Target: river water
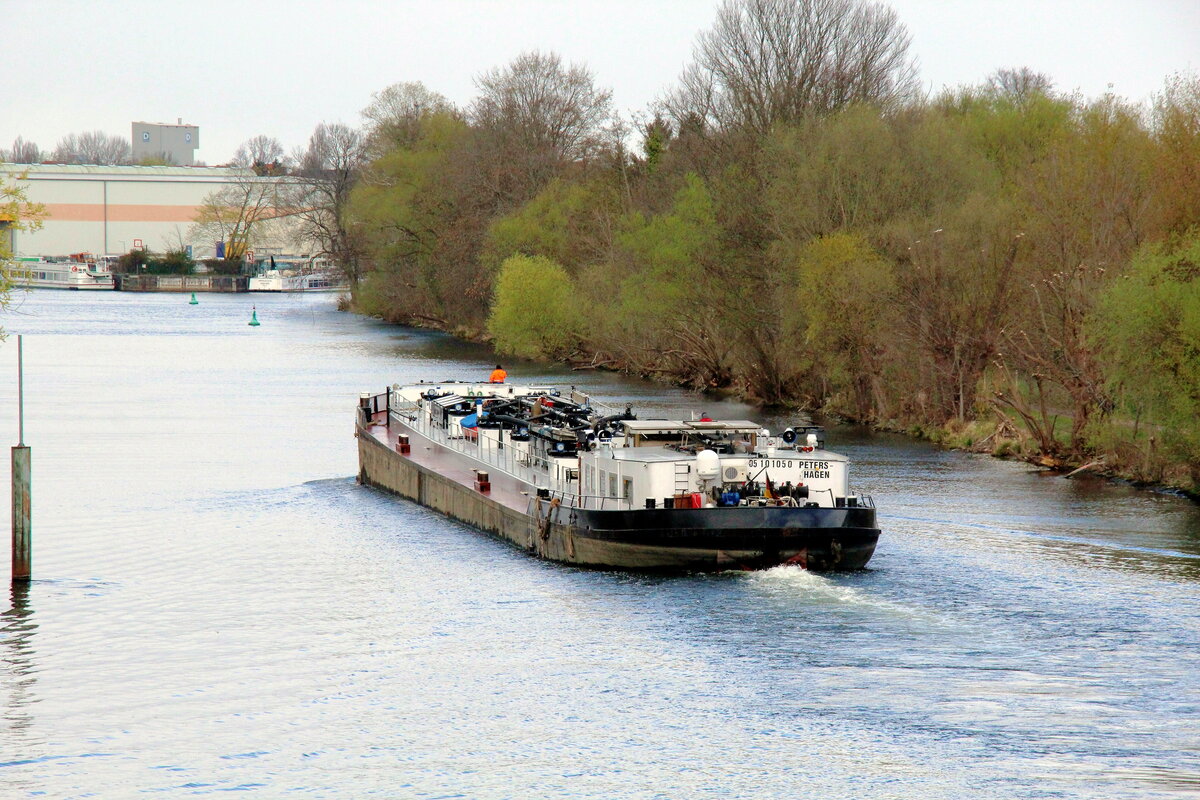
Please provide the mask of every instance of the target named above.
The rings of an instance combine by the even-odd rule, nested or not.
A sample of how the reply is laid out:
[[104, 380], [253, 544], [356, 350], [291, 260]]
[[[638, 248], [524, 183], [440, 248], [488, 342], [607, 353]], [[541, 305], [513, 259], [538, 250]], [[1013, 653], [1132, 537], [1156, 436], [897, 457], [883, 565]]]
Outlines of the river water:
[[[540, 561], [423, 508], [357, 485], [352, 411], [358, 394], [398, 381], [485, 376], [496, 359], [483, 349], [335, 311], [331, 297], [199, 295], [82, 294], [47, 291], [18, 296], [1, 321], [9, 333], [25, 333], [25, 438], [33, 453], [34, 582], [0, 602], [0, 798], [201, 796], [239, 789], [263, 797], [363, 798], [1171, 798], [1200, 796], [1200, 508], [1183, 499], [1100, 482], [1045, 477], [1019, 465], [851, 430], [831, 430], [830, 446], [853, 457], [856, 487], [876, 498], [884, 533], [869, 571], [821, 576], [794, 569], [670, 578], [582, 571]], [[512, 378], [577, 382], [608, 403], [628, 400], [652, 417], [701, 409], [724, 416], [754, 416], [754, 410], [613, 376], [507, 363]], [[0, 345], [0, 430], [17, 443], [15, 337]], [[262, 327], [247, 326], [254, 303]]]

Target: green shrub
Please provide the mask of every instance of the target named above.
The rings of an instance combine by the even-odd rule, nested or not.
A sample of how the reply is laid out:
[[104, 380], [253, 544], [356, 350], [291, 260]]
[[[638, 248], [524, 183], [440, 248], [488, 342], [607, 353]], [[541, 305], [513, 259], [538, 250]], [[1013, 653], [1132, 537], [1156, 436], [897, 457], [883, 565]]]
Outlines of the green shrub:
[[389, 300], [386, 294], [385, 287], [387, 282], [385, 276], [377, 272], [372, 272], [365, 276], [359, 284], [354, 299], [354, 305], [359, 312], [367, 316], [386, 317], [393, 304]]
[[116, 272], [137, 273], [143, 271], [150, 260], [150, 254], [144, 250], [132, 250], [120, 256], [117, 262]]
[[196, 262], [183, 248], [169, 250], [156, 260], [158, 269], [167, 274], [192, 274], [195, 270]]
[[560, 358], [569, 355], [579, 341], [579, 319], [573, 283], [562, 266], [542, 256], [513, 255], [501, 264], [487, 329], [499, 352], [530, 358]]
[[1115, 283], [1102, 295], [1093, 329], [1108, 362], [1112, 393], [1123, 401], [1117, 412], [1160, 430], [1157, 443], [1164, 457], [1190, 465], [1192, 480], [1200, 479], [1200, 366], [1200, 230], [1195, 230], [1171, 243], [1144, 246], [1136, 256], [1129, 274]]

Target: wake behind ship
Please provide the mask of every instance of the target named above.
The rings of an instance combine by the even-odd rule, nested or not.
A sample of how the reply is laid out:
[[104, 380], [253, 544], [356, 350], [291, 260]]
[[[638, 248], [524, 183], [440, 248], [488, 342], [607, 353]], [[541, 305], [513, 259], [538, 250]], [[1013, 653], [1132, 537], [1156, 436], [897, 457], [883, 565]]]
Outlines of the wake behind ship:
[[777, 437], [750, 420], [638, 420], [631, 410], [604, 409], [574, 388], [485, 383], [446, 382], [393, 386], [383, 394], [362, 396], [356, 425], [361, 480], [507, 539], [541, 558], [592, 568], [673, 571], [716, 571], [793, 564], [813, 570], [862, 569], [872, 556], [880, 533], [871, 497], [850, 492], [847, 458], [824, 449], [824, 431], [812, 426], [786, 429]]

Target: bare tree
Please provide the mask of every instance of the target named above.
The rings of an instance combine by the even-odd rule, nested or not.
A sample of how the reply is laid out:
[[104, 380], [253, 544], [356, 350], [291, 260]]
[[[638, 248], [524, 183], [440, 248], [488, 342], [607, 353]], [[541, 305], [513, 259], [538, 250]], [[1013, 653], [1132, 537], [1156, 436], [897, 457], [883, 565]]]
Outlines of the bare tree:
[[1105, 386], [1105, 375], [1090, 336], [1089, 317], [1105, 280], [1105, 269], [1082, 263], [1069, 270], [1057, 271], [1030, 285], [1025, 295], [1029, 307], [1024, 319], [1004, 329], [1001, 341], [1004, 351], [997, 354], [997, 367], [1005, 382], [995, 391], [994, 404], [1002, 413], [1013, 412], [1023, 420], [1036, 441], [1042, 458], [1058, 459], [1063, 449], [1055, 433], [1059, 405], [1048, 400], [1053, 387], [1062, 386], [1071, 402], [1070, 450], [1073, 455], [1084, 455], [1088, 449], [1084, 434], [1091, 419], [1107, 413], [1111, 402]]
[[827, 113], [859, 101], [891, 106], [914, 95], [917, 90], [915, 63], [909, 53], [910, 36], [892, 8], [863, 0], [725, 0], [718, 10], [715, 26], [699, 35], [691, 65], [684, 71], [679, 88], [665, 101], [676, 122], [697, 115], [716, 128], [749, 127], [763, 134], [776, 123], [797, 121], [812, 113]]
[[280, 179], [248, 175], [209, 194], [198, 208], [189, 233], [189, 239], [213, 239], [225, 242], [225, 258], [231, 260], [241, 259], [246, 252], [261, 241], [267, 221], [281, 217]]
[[1180, 233], [1200, 224], [1200, 73], [1181, 73], [1168, 77], [1163, 92], [1155, 96], [1152, 113], [1153, 129], [1158, 148], [1155, 170], [1160, 188], [1157, 203], [1162, 222], [1169, 230]]
[[437, 113], [455, 113], [456, 109], [448, 99], [419, 82], [398, 82], [372, 95], [372, 102], [360, 113], [364, 119], [366, 147], [373, 157], [377, 157], [393, 147], [410, 145], [420, 137], [419, 121], [426, 115]]
[[953, 419], [965, 422], [975, 403], [979, 380], [995, 358], [1014, 299], [1020, 292], [1018, 255], [1024, 234], [1015, 229], [1015, 213], [1009, 204], [973, 195], [958, 210], [946, 211], [947, 225], [918, 237], [909, 229], [912, 240], [900, 262], [900, 283], [898, 295], [899, 345], [917, 356], [912, 360], [922, 391], [911, 401], [919, 405], [922, 415], [940, 423]]
[[43, 155], [39, 147], [33, 142], [27, 142], [19, 135], [14, 141], [11, 149], [6, 151], [0, 150], [0, 160], [18, 164], [33, 164], [40, 163], [43, 159]]
[[1002, 68], [995, 71], [987, 80], [987, 86], [994, 94], [1012, 99], [1017, 102], [1023, 102], [1038, 94], [1048, 95], [1054, 86], [1053, 81], [1048, 75], [1035, 71], [1028, 67]]
[[[1092, 420], [1104, 417], [1111, 409], [1105, 365], [1098, 356], [1091, 327], [1098, 298], [1152, 231], [1154, 188], [1151, 179], [1156, 149], [1140, 108], [1108, 96], [1078, 110], [1073, 133], [1053, 140], [1041, 159], [1024, 167], [1015, 182], [1028, 205], [1026, 223], [1035, 272], [1006, 330], [1002, 363], [1011, 376], [1023, 379], [1040, 401], [1037, 414], [1022, 409], [1021, 382], [1014, 380], [996, 399], [1023, 417], [1038, 440], [1043, 456], [1056, 457], [1061, 454], [1050, 412], [1060, 412], [1062, 400], [1070, 400], [1070, 453], [1078, 457], [1088, 452], [1087, 429]], [[1058, 403], [1044, 401], [1051, 390]]]
[[101, 131], [93, 131], [80, 134], [69, 134], [59, 141], [51, 156], [51, 160], [62, 163], [75, 164], [116, 165], [128, 165], [132, 163], [132, 147], [129, 140], [121, 136], [105, 134]]
[[243, 142], [237, 149], [231, 163], [236, 166], [251, 168], [257, 175], [264, 176], [282, 175], [286, 173], [288, 164], [282, 145], [277, 138], [261, 135], [257, 135]]
[[345, 212], [354, 186], [365, 159], [365, 139], [361, 132], [339, 123], [332, 124], [320, 123], [313, 132], [307, 148], [298, 160], [299, 167], [287, 184], [285, 192], [287, 211], [298, 224], [297, 237], [315, 243], [319, 254], [331, 257], [354, 282], [359, 280], [360, 250], [346, 224]]
[[478, 126], [500, 134], [512, 144], [530, 152], [544, 152], [565, 161], [578, 160], [592, 154], [603, 139], [603, 128], [612, 116], [611, 91], [596, 89], [592, 72], [581, 64], [565, 65], [557, 54], [532, 51], [521, 54], [508, 65], [485, 72], [475, 80], [481, 94], [471, 106], [470, 115]]
[[474, 162], [475, 179], [491, 212], [503, 211], [528, 201], [550, 180], [570, 165], [579, 164], [600, 155], [612, 141], [611, 128], [606, 126], [612, 117], [611, 92], [595, 88], [592, 74], [584, 65], [565, 65], [557, 54], [526, 52], [503, 67], [490, 70], [475, 79], [480, 94], [468, 110], [473, 125], [471, 158]]

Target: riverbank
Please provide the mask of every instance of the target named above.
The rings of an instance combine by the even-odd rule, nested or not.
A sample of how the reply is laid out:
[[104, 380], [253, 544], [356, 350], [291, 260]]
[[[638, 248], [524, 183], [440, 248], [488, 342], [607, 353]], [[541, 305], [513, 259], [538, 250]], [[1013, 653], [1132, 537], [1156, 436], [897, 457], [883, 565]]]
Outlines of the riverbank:
[[1156, 462], [1153, 457], [1151, 440], [1151, 453], [1137, 452], [1142, 458], [1140, 464], [1130, 464], [1117, 452], [1096, 452], [1079, 455], [1049, 455], [1040, 451], [1033, 437], [1022, 434], [1013, 421], [1005, 419], [1001, 421], [973, 420], [963, 423], [952, 422], [941, 426], [914, 426], [906, 428], [885, 425], [871, 426], [876, 429], [905, 434], [928, 441], [946, 449], [988, 455], [999, 459], [1021, 461], [1067, 479], [1086, 473], [1146, 490], [1172, 493], [1200, 503], [1200, 490], [1193, 477], [1194, 466], [1188, 464]]

